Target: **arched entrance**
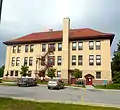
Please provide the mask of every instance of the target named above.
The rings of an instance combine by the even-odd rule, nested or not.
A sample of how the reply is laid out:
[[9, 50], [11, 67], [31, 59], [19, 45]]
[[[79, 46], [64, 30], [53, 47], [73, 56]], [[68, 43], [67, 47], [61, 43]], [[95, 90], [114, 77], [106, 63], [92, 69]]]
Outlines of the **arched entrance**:
[[86, 74], [88, 75], [85, 75], [86, 81], [86, 85], [92, 85], [94, 76], [90, 74]]

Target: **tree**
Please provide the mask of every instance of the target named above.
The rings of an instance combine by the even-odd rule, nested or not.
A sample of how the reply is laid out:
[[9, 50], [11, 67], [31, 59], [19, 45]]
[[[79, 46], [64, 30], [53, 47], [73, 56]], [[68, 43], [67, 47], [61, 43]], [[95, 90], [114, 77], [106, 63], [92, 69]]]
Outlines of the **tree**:
[[51, 78], [51, 80], [54, 76], [55, 78], [55, 73], [56, 69], [52, 68], [49, 68], [48, 71], [47, 76]]
[[29, 67], [27, 66], [22, 66], [21, 69], [21, 73], [20, 71], [21, 76], [27, 76], [28, 74], [27, 73], [29, 69]]
[[116, 83], [120, 83], [120, 40], [119, 43], [117, 45], [117, 51], [115, 51], [112, 59], [112, 64], [111, 62], [112, 66], [112, 74], [113, 82]]
[[3, 77], [5, 66], [3, 65], [0, 69], [0, 77]]
[[82, 77], [82, 73], [79, 69], [75, 69], [73, 72], [73, 76], [77, 79]]

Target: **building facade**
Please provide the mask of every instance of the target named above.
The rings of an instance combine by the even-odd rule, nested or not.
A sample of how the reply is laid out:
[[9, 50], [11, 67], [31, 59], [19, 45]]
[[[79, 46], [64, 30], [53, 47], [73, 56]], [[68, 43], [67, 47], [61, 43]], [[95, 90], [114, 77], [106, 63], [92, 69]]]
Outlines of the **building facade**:
[[[74, 78], [72, 74], [72, 73], [74, 69], [78, 69], [82, 72], [82, 76], [83, 77], [79, 78], [84, 80], [86, 84], [99, 84], [103, 83], [104, 80], [111, 81], [111, 64], [110, 49], [114, 35], [115, 34], [104, 33], [87, 28], [81, 29], [70, 29], [70, 19], [68, 18], [64, 18], [63, 23], [63, 31], [57, 31], [49, 30], [49, 32], [44, 32], [34, 33], [24, 36], [20, 38], [4, 42], [7, 45], [6, 50], [6, 59], [4, 77], [12, 78], [16, 78], [20, 77], [21, 65], [25, 65], [29, 66], [28, 76], [31, 77], [36, 77], [39, 73], [39, 77], [43, 77], [47, 78], [46, 74], [49, 67], [57, 68], [56, 69], [56, 77], [60, 77], [65, 80], [71, 83], [71, 82]], [[52, 48], [52, 51], [48, 50]]]

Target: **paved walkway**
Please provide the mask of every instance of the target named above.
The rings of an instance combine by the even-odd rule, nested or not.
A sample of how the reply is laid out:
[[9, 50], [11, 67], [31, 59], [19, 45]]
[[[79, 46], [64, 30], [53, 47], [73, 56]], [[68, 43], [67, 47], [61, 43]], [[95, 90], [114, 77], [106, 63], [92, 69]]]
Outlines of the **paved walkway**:
[[96, 89], [91, 85], [86, 85], [86, 87], [85, 85], [86, 89]]

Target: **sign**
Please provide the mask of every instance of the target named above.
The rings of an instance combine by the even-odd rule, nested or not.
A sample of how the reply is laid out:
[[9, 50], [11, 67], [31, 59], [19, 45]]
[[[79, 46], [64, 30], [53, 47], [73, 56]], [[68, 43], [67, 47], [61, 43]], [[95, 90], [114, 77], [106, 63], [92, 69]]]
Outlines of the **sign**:
[[107, 80], [104, 80], [103, 83], [105, 86], [107, 84]]

